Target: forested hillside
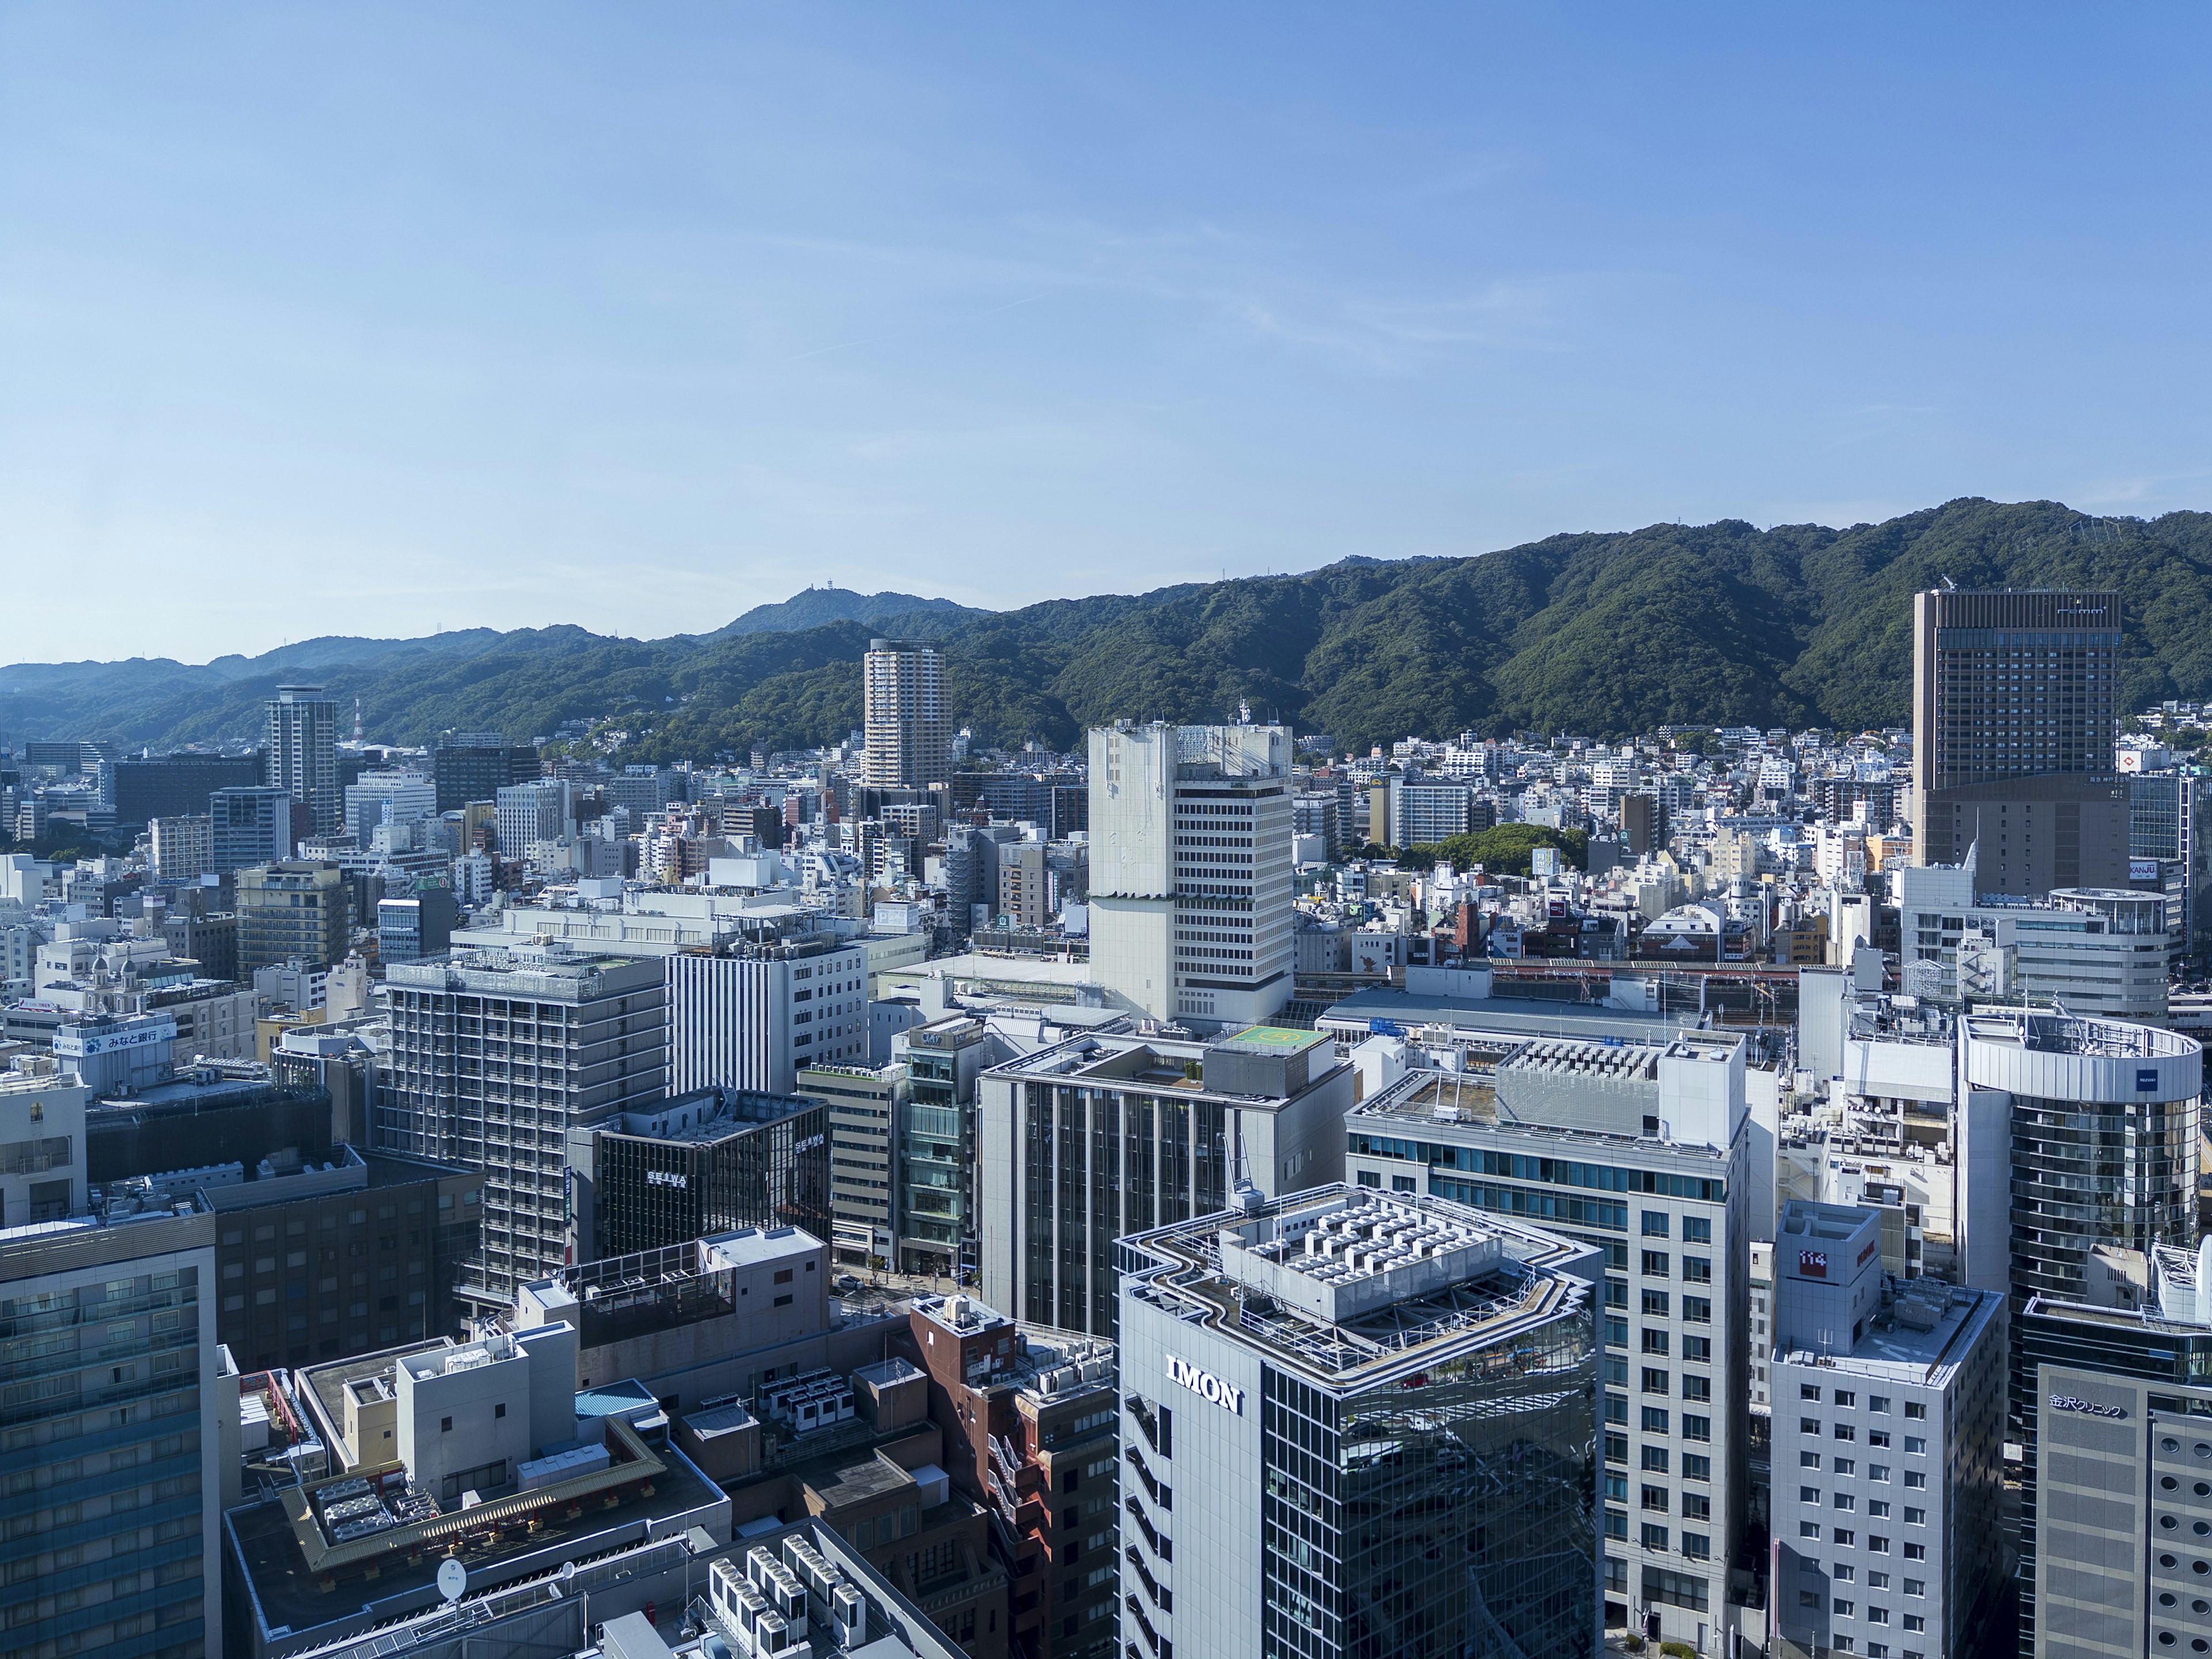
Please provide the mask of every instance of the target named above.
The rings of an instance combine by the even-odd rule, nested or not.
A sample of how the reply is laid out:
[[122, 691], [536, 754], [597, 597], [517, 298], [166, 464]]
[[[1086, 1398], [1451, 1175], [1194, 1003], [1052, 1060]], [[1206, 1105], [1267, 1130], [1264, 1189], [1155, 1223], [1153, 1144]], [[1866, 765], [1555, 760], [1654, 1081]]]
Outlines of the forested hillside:
[[[2093, 518], [2051, 501], [2007, 505], [1966, 498], [1874, 526], [1756, 527], [1739, 521], [1562, 536], [1476, 556], [1387, 562], [1357, 558], [1301, 575], [1243, 579], [980, 613], [930, 600], [902, 617], [879, 608], [905, 599], [815, 589], [713, 634], [646, 641], [605, 638], [574, 628], [435, 636], [412, 641], [321, 641], [202, 668], [146, 662], [0, 667], [0, 730], [10, 735], [109, 737], [135, 746], [246, 736], [269, 688], [310, 669], [343, 702], [361, 696], [371, 736], [416, 742], [452, 726], [541, 737], [568, 720], [599, 720], [625, 733], [625, 759], [699, 758], [835, 741], [860, 723], [860, 656], [871, 635], [889, 630], [940, 635], [949, 656], [953, 717], [986, 741], [1070, 745], [1085, 726], [1118, 718], [1229, 718], [1239, 701], [1356, 748], [1405, 736], [1528, 729], [1618, 737], [1666, 723], [1875, 726], [1907, 719], [1911, 593], [1948, 577], [1960, 586], [2111, 586], [2123, 593], [2128, 635], [2122, 706], [2212, 692], [2212, 514], [2179, 512], [2151, 520]], [[776, 628], [846, 600], [860, 602], [869, 619]]]

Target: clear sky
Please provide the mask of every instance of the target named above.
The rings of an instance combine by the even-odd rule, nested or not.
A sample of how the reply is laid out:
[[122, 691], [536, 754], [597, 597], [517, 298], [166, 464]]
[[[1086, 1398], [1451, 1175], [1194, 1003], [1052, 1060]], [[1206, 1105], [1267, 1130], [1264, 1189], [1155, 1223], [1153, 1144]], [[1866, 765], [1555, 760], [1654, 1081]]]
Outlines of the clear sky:
[[1374, 556], [1476, 552], [1554, 532], [1721, 518], [1849, 524], [1972, 494], [2138, 514], [2209, 504], [2207, 14], [2179, 8], [1242, 5], [0, 5], [0, 660], [254, 652], [308, 635], [570, 623], [646, 637], [699, 629], [823, 580], [992, 605]]

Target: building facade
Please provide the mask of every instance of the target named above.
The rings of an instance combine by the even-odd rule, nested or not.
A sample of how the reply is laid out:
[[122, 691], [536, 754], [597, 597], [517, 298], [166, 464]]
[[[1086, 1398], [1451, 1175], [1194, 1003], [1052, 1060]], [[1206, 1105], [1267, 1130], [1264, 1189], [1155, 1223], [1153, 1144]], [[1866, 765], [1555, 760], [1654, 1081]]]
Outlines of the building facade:
[[925, 641], [879, 639], [872, 641], [864, 661], [864, 733], [866, 744], [862, 780], [870, 787], [923, 787], [945, 781], [950, 770], [950, 731], [945, 712], [943, 655], [937, 645]]
[[2115, 751], [2122, 623], [2119, 595], [2111, 592], [1973, 592], [1940, 590], [1917, 594], [1915, 603], [1913, 778], [1914, 857], [1918, 863], [1958, 864], [1978, 844], [1980, 891], [2016, 896], [2036, 896], [2056, 887], [2124, 887], [2127, 883], [2130, 798], [2118, 780]]
[[494, 803], [500, 789], [538, 777], [540, 770], [537, 751], [531, 744], [508, 745], [501, 732], [454, 732], [443, 733], [433, 745], [431, 761], [435, 792], [435, 810], [441, 813], [459, 811], [474, 803]]
[[1474, 1652], [1594, 1656], [1602, 1642], [1595, 1510], [1598, 1254], [1587, 1246], [1442, 1200], [1332, 1187], [1140, 1232], [1120, 1243], [1121, 1442], [1125, 1463], [1121, 1638], [1125, 1650], [1147, 1656], [1378, 1655], [1444, 1659]]
[[259, 969], [293, 962], [326, 967], [343, 960], [349, 949], [352, 921], [351, 890], [340, 867], [335, 863], [290, 860], [239, 872], [236, 884], [240, 976], [247, 978]]
[[166, 884], [193, 882], [213, 867], [214, 849], [210, 820], [205, 814], [155, 818], [149, 823], [149, 858], [150, 872], [156, 881]]
[[1225, 1208], [1243, 1183], [1270, 1197], [1342, 1178], [1345, 1115], [1353, 1097], [1353, 1069], [1335, 1057], [1330, 1039], [1311, 1033], [1255, 1027], [1215, 1043], [1109, 1035], [1073, 1038], [983, 1073], [980, 1080], [979, 1190], [981, 1277], [985, 1298], [1027, 1322], [1110, 1338], [1119, 1313], [1114, 1240]]
[[904, 1059], [908, 1097], [903, 1109], [899, 1165], [899, 1260], [902, 1271], [951, 1277], [977, 1264], [975, 1157], [978, 1142], [975, 1085], [992, 1046], [981, 1021], [951, 1017], [902, 1032], [894, 1042], [895, 1053]]
[[824, 1102], [828, 1114], [831, 1224], [829, 1236], [840, 1266], [873, 1268], [890, 1267], [897, 1261], [895, 1124], [905, 1097], [905, 1068], [890, 1064], [880, 1067], [826, 1066], [799, 1068], [795, 1080], [798, 1091]]
[[1156, 724], [1092, 730], [1090, 738], [1090, 933], [1092, 968], [1103, 985], [1150, 1016], [1239, 1026], [1267, 1018], [1289, 1001], [1293, 975], [1293, 815], [1290, 733], [1285, 726], [1175, 726]]
[[567, 1196], [569, 1132], [612, 1114], [641, 1109], [663, 1095], [663, 984], [658, 961], [587, 956], [550, 946], [459, 952], [446, 962], [392, 965], [386, 975], [392, 1037], [373, 1123], [376, 1147], [479, 1171], [483, 1176], [482, 1247], [457, 1273], [456, 1294], [465, 1306], [489, 1311], [507, 1306], [519, 1281], [541, 1278], [567, 1263], [570, 1243]]
[[1778, 1220], [1775, 1336], [1768, 1352], [1774, 1404], [1770, 1651], [1790, 1659], [1830, 1652], [1948, 1659], [1972, 1655], [2003, 1583], [2000, 1517], [2005, 1389], [2002, 1297], [1926, 1279], [1900, 1283], [1882, 1273], [1881, 1215], [1872, 1210], [1791, 1201]]
[[289, 859], [294, 849], [292, 799], [288, 792], [263, 786], [222, 787], [209, 797], [211, 850], [210, 869], [219, 874]]
[[1597, 1249], [1605, 1261], [1600, 1332], [1603, 1562], [1607, 1621], [1697, 1645], [1730, 1623], [1728, 1571], [1747, 1523], [1749, 1459], [1746, 1334], [1753, 1160], [1741, 1039], [1689, 1034], [1654, 1045], [1500, 1036], [1469, 1045], [1462, 1072], [1412, 1071], [1361, 1104], [1348, 1118], [1347, 1179], [1370, 1191], [1434, 1197], [1536, 1224]]
[[310, 830], [319, 836], [332, 834], [342, 827], [343, 805], [337, 765], [337, 707], [319, 685], [281, 686], [264, 705], [265, 781], [307, 808]]
[[824, 936], [781, 942], [732, 944], [725, 955], [688, 951], [665, 957], [669, 1087], [678, 1095], [715, 1086], [773, 1094], [793, 1094], [799, 1067], [818, 1065], [848, 1066], [864, 1063], [867, 1054], [867, 950]]
[[740, 1228], [801, 1228], [817, 1237], [829, 1237], [830, 1222], [829, 1112], [819, 1100], [708, 1088], [570, 1130], [571, 1209], [579, 1261], [659, 1249]]

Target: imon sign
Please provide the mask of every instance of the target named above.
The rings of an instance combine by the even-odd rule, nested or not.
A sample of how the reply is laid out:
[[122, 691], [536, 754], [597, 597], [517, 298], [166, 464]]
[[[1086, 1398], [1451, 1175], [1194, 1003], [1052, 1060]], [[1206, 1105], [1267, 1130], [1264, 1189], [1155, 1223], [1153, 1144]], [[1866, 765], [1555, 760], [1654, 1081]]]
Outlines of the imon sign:
[[1827, 1271], [1827, 1257], [1825, 1252], [1802, 1249], [1798, 1254], [1798, 1269], [1801, 1274], [1825, 1278]]
[[1169, 1378], [1209, 1401], [1241, 1416], [1244, 1390], [1219, 1380], [1210, 1373], [1193, 1366], [1178, 1357], [1169, 1354], [1165, 1359]]

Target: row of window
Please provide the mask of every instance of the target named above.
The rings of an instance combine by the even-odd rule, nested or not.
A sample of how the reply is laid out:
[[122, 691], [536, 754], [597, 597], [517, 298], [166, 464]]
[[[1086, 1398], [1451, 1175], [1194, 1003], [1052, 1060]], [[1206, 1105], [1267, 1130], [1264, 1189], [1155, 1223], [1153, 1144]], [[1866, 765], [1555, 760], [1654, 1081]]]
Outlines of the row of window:
[[[1857, 1547], [1855, 1530], [1847, 1528], [1830, 1528], [1830, 1540], [1838, 1547]], [[1822, 1539], [1821, 1523], [1802, 1520], [1799, 1524], [1800, 1540], [1817, 1542]], [[1873, 1553], [1888, 1553], [1892, 1541], [1887, 1535], [1869, 1534], [1864, 1547]], [[1903, 1512], [1905, 1525], [1926, 1525], [1925, 1509], [1907, 1506]], [[1925, 1559], [1925, 1546], [1908, 1542], [1903, 1547], [1906, 1559]]]

